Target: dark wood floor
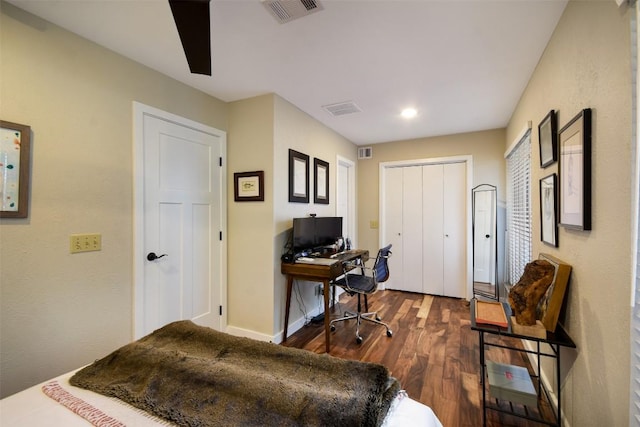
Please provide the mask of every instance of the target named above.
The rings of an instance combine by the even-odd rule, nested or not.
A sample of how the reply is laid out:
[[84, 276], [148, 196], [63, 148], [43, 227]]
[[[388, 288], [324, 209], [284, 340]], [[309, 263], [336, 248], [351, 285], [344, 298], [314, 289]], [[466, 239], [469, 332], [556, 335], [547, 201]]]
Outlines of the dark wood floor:
[[[355, 341], [355, 321], [341, 322], [331, 337], [331, 354], [337, 357], [383, 364], [397, 377], [410, 397], [431, 407], [445, 427], [466, 426], [473, 427], [482, 426], [481, 400], [482, 396], [479, 373], [478, 333], [470, 329], [469, 303], [463, 300], [386, 290], [369, 296], [369, 308], [378, 311], [383, 320], [388, 323], [393, 331], [393, 338], [388, 338], [383, 327], [367, 323], [363, 324], [361, 331], [364, 341], [359, 346]], [[324, 353], [324, 328], [322, 323], [311, 323], [289, 337], [285, 345], [309, 350], [318, 353]], [[486, 358], [499, 362], [529, 367], [524, 353], [489, 347]], [[489, 411], [487, 425], [527, 427], [542, 425], [494, 411]], [[332, 315], [338, 315], [341, 309], [355, 310], [355, 299], [345, 295]], [[512, 340], [510, 344], [521, 346], [518, 340]], [[519, 411], [525, 408], [515, 408]]]

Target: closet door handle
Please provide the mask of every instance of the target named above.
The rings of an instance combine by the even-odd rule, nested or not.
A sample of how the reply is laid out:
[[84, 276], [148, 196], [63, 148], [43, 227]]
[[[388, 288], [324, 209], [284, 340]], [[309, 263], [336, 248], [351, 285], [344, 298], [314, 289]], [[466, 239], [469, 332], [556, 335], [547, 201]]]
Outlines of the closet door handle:
[[157, 255], [153, 252], [150, 252], [147, 256], [147, 260], [149, 261], [153, 261], [160, 258], [167, 256], [169, 255], [167, 254]]

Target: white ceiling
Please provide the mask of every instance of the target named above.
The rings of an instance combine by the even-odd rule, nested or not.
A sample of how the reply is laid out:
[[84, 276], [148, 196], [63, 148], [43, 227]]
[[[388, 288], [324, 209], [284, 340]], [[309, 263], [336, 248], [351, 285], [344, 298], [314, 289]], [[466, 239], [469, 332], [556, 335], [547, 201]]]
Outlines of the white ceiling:
[[[213, 76], [190, 75], [167, 0], [8, 0], [13, 4], [136, 61], [225, 101], [233, 101], [267, 93], [276, 93], [333, 130], [359, 145], [505, 127], [566, 5], [566, 0], [412, 0], [320, 0], [323, 10], [285, 24], [278, 23], [258, 0], [211, 0]], [[354, 101], [363, 112], [337, 117], [330, 116], [321, 106], [345, 101]], [[399, 113], [405, 106], [418, 109], [418, 116], [409, 122]]]

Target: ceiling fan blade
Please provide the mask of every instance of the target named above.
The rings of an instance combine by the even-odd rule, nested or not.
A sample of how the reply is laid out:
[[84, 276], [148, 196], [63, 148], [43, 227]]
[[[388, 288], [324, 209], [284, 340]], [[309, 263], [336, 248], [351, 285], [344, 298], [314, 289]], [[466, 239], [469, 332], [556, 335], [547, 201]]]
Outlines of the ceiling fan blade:
[[191, 73], [203, 74], [211, 76], [211, 46], [210, 23], [210, 0], [169, 0], [171, 9]]

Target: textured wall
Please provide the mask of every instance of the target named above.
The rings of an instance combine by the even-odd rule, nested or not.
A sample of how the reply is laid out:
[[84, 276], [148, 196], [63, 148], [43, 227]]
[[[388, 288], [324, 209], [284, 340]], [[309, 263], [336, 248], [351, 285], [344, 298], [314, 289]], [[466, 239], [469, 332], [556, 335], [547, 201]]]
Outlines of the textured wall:
[[[90, 362], [132, 339], [133, 299], [132, 245], [133, 215], [132, 101], [138, 101], [226, 131], [227, 116], [226, 104], [21, 11], [3, 2], [0, 19], [0, 88], [3, 120], [30, 125], [32, 129], [31, 190], [29, 219], [0, 219], [0, 329], [0, 393], [1, 397]], [[69, 234], [102, 233], [102, 251], [69, 255]]]
[[503, 205], [505, 198], [505, 180], [504, 143], [505, 133], [504, 129], [492, 130], [468, 133], [378, 144], [373, 145], [373, 158], [358, 161], [358, 180], [360, 188], [358, 202], [359, 211], [358, 220], [360, 245], [364, 248], [376, 251], [379, 245], [378, 229], [370, 229], [370, 221], [379, 219], [379, 163], [404, 160], [434, 158], [468, 155], [473, 157], [473, 186], [485, 183], [498, 186], [498, 203]]
[[[230, 331], [256, 338], [266, 339], [273, 336], [273, 296], [274, 290], [270, 273], [274, 267], [273, 261], [274, 207], [273, 123], [274, 111], [274, 95], [266, 95], [230, 103], [228, 158], [229, 188], [230, 199], [228, 205], [228, 232], [229, 236], [228, 259], [229, 270], [228, 300], [230, 308], [228, 322]], [[265, 184], [265, 202], [233, 202], [233, 173], [255, 171], [264, 170]], [[262, 337], [253, 333], [263, 334]]]
[[[532, 144], [533, 253], [546, 252], [572, 265], [573, 269], [567, 299], [566, 325], [577, 346], [577, 351], [566, 351], [562, 353], [566, 362], [564, 372], [570, 372], [563, 380], [563, 408], [571, 426], [629, 426], [629, 384], [631, 252], [631, 137], [632, 96], [630, 53], [630, 22], [632, 11], [625, 6], [619, 9], [613, 1], [592, 2], [574, 1], [569, 3], [512, 117], [507, 132], [508, 145], [528, 120], [533, 121]], [[539, 168], [537, 125], [551, 109], [557, 110], [559, 128], [564, 125], [582, 109], [593, 108], [592, 191], [592, 231], [573, 231], [560, 227], [558, 250], [540, 243], [540, 231], [538, 179], [557, 171], [557, 163], [544, 169]], [[545, 372], [553, 379], [553, 371], [546, 365]]]
[[[275, 291], [274, 296], [275, 319], [274, 330], [278, 333], [283, 330], [286, 283], [285, 278], [280, 272], [280, 259], [286, 239], [288, 230], [292, 227], [292, 219], [296, 217], [304, 217], [312, 213], [322, 216], [332, 216], [336, 214], [336, 176], [338, 155], [355, 162], [357, 151], [356, 146], [345, 138], [326, 127], [282, 98], [276, 96], [275, 101], [274, 134], [274, 217], [275, 221], [274, 256], [275, 269], [274, 274]], [[293, 149], [310, 156], [310, 204], [288, 202], [288, 149]], [[313, 162], [314, 156], [329, 163], [329, 205], [313, 204]], [[313, 295], [313, 286], [302, 285], [299, 287], [303, 308], [308, 312], [321, 305], [321, 298]], [[290, 325], [303, 317], [297, 299], [293, 298], [290, 313]], [[289, 334], [294, 331], [289, 327]]]

